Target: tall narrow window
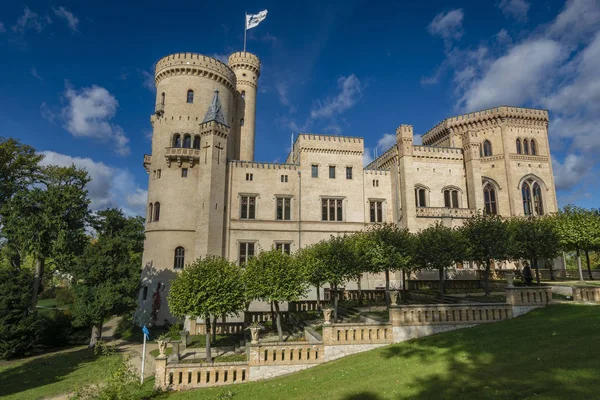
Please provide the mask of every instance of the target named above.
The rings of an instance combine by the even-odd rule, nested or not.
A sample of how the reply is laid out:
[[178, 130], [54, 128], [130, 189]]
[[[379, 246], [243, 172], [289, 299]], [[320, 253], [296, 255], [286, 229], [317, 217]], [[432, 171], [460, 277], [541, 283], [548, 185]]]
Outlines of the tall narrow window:
[[444, 203], [446, 208], [450, 208], [451, 206], [451, 197], [450, 195], [451, 191], [449, 190], [445, 190], [444, 193]]
[[242, 119], [244, 118], [240, 119], [240, 126], [244, 126], [244, 119]]
[[452, 208], [459, 208], [459, 204], [458, 197], [459, 192], [457, 190], [453, 190], [451, 194], [452, 200]]
[[383, 202], [381, 201], [370, 201], [370, 222], [375, 223], [379, 223], [383, 222]]
[[484, 187], [484, 198], [485, 210], [487, 214], [496, 215], [497, 213], [497, 207], [496, 194], [495, 189], [493, 185], [488, 182]]
[[187, 178], [188, 176], [188, 169], [186, 168], [182, 168], [181, 173], [181, 177], [183, 178]]
[[311, 166], [311, 174], [312, 178], [318, 178], [318, 175], [319, 169], [318, 165], [314, 164], [312, 165]]
[[523, 146], [524, 154], [529, 154], [529, 143], [527, 139], [524, 139], [523, 142]]
[[483, 155], [484, 157], [488, 157], [493, 155], [492, 150], [492, 146], [490, 141], [489, 140], [485, 140], [483, 143]]
[[201, 136], [198, 135], [194, 136], [193, 144], [193, 148], [196, 149], [200, 149], [200, 137]]
[[531, 155], [537, 155], [537, 148], [536, 143], [534, 139], [531, 139], [530, 144], [530, 149]]
[[166, 93], [162, 92], [161, 97], [161, 104], [164, 105], [165, 103], [165, 94]]
[[291, 245], [290, 243], [276, 242], [275, 245], [276, 250], [281, 251], [289, 255], [291, 252]]
[[245, 98], [246, 93], [245, 90], [242, 90], [241, 93], [242, 98], [246, 99]]
[[185, 134], [183, 140], [183, 147], [186, 148], [190, 148], [191, 146], [191, 135], [187, 134]]
[[241, 196], [241, 213], [240, 217], [243, 219], [255, 219], [256, 196]]
[[[533, 186], [533, 197], [534, 207], [536, 215], [543, 215], [544, 213], [542, 195], [540, 185], [536, 182]], [[533, 140], [532, 143], [533, 145]]]
[[159, 221], [160, 215], [160, 204], [159, 202], [155, 202], [154, 207], [154, 216], [153, 220], [154, 222]]
[[426, 189], [424, 188], [415, 188], [415, 199], [416, 207], [427, 207], [426, 196]]
[[193, 103], [194, 101], [194, 94], [193, 90], [189, 89], [187, 93], [187, 103]]
[[239, 264], [241, 265], [246, 264], [248, 260], [254, 256], [255, 250], [255, 243], [253, 242], [240, 242], [239, 247]]
[[522, 154], [522, 150], [521, 141], [522, 140], [518, 139], [516, 141], [516, 148], [517, 154]]
[[185, 255], [185, 249], [180, 246], [175, 249], [174, 256], [174, 268], [176, 269], [180, 269], [184, 267]]
[[148, 213], [147, 222], [152, 222], [153, 218], [153, 205], [151, 202], [148, 207]]
[[284, 174], [283, 176], [282, 174], [280, 178], [282, 183], [287, 183], [288, 181], [288, 175]]
[[291, 220], [291, 199], [286, 197], [278, 197], [276, 200], [277, 207], [276, 208], [276, 220]]
[[334, 199], [322, 198], [322, 221], [343, 221], [343, 199]]
[[527, 217], [528, 216], [533, 214], [532, 210], [531, 197], [531, 190], [529, 184], [526, 182], [524, 182], [522, 188], [522, 197], [523, 201], [524, 213]]
[[458, 190], [452, 189], [448, 189], [444, 190], [444, 204], [446, 208], [459, 208], [459, 194]]
[[176, 133], [173, 137], [172, 143], [172, 147], [181, 147], [181, 138], [180, 134]]
[[352, 167], [346, 167], [346, 179], [352, 179], [352, 174], [353, 170]]
[[331, 179], [335, 179], [336, 171], [336, 167], [334, 166], [329, 166], [329, 178]]
[[143, 287], [142, 296], [142, 301], [148, 300], [147, 299], [148, 291], [148, 287], [146, 286]]

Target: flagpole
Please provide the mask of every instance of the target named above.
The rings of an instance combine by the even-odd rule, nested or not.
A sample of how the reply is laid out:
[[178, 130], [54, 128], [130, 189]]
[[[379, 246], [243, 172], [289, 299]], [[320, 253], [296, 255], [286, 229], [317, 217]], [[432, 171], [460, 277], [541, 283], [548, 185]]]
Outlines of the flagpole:
[[246, 52], [246, 44], [247, 26], [247, 12], [245, 12], [244, 27], [244, 50], [242, 51]]

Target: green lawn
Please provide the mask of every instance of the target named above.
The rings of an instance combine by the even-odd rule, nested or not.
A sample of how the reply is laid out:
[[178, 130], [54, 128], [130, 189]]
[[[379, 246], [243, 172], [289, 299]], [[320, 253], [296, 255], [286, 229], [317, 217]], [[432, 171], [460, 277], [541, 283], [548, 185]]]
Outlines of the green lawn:
[[73, 348], [30, 358], [6, 362], [0, 362], [0, 397], [4, 400], [34, 400], [75, 391], [79, 387], [87, 384], [99, 382], [108, 374], [108, 366], [119, 356], [97, 357], [86, 347], [80, 347]]
[[600, 306], [560, 304], [537, 310], [518, 318], [498, 323], [493, 323], [388, 346], [372, 351], [348, 357], [291, 375], [271, 380], [217, 388], [211, 388], [170, 394], [169, 400], [202, 399], [216, 399], [220, 393], [234, 392], [233, 399], [284, 399], [288, 400], [321, 398], [350, 400], [411, 399], [586, 399], [600, 398], [598, 380], [600, 374], [600, 351], [597, 341], [600, 330]]

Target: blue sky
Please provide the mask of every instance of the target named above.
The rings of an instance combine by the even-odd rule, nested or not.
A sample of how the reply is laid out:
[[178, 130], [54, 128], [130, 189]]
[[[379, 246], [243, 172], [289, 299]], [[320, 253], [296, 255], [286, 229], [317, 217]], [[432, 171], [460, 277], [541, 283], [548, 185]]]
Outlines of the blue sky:
[[262, 161], [284, 161], [292, 132], [330, 133], [364, 137], [369, 157], [376, 147], [380, 153], [392, 144], [394, 130], [400, 123], [414, 124], [415, 134], [422, 134], [445, 117], [502, 104], [544, 108], [551, 112], [550, 135], [559, 203], [596, 207], [599, 192], [597, 154], [600, 143], [600, 0], [553, 1], [549, 0], [449, 1], [363, 1], [315, 2], [247, 1], [209, 2], [107, 1], [102, 2], [14, 0], [3, 5], [0, 15], [0, 135], [16, 137], [46, 154], [46, 162], [84, 166], [91, 174], [90, 192], [94, 208], [120, 206], [130, 213], [143, 213], [146, 201], [147, 176], [142, 166], [143, 153], [150, 153], [150, 116], [156, 99], [152, 81], [154, 63], [166, 54], [187, 51], [223, 58], [242, 47], [244, 13], [269, 9], [267, 19], [248, 33], [248, 50], [260, 56], [262, 64], [257, 110], [256, 159]]

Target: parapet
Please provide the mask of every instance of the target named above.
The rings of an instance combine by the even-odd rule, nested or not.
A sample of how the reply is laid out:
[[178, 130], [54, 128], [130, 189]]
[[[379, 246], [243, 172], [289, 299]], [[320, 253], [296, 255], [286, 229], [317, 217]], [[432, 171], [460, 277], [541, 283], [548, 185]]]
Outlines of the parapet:
[[463, 148], [443, 147], [431, 146], [417, 145], [413, 145], [413, 156], [417, 159], [431, 159], [453, 161], [463, 161]]
[[251, 53], [247, 52], [235, 52], [229, 56], [228, 63], [229, 67], [233, 70], [240, 69], [247, 69], [252, 71], [256, 74], [258, 79], [260, 72], [260, 65], [261, 67], [260, 59], [255, 55]]
[[203, 77], [217, 81], [234, 90], [236, 83], [236, 77], [234, 72], [229, 66], [214, 58], [195, 53], [175, 53], [162, 58], [157, 62], [155, 70], [155, 82], [156, 86], [165, 77], [175, 75], [187, 75]]
[[347, 154], [362, 155], [364, 151], [364, 139], [359, 137], [340, 136], [332, 135], [325, 135], [304, 133], [298, 135], [294, 144], [293, 148], [296, 160], [298, 152], [304, 151], [330, 153], [337, 154]]
[[396, 130], [396, 135], [397, 137], [412, 138], [413, 136], [413, 125], [401, 124]]
[[230, 166], [236, 168], [264, 169], [283, 170], [297, 170], [298, 166], [297, 164], [274, 163], [264, 162], [243, 161], [237, 160], [230, 160], [229, 163]]

